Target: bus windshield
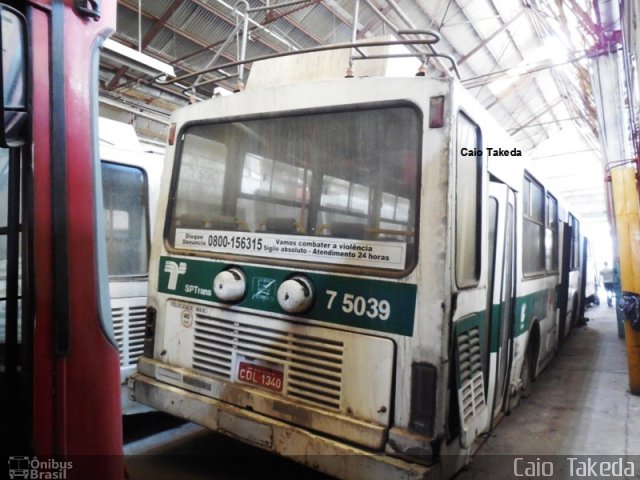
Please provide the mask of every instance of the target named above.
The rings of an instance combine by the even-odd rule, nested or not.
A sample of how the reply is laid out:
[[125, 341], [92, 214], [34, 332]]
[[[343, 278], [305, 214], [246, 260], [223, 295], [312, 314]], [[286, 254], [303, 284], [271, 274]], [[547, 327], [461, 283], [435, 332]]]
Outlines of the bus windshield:
[[148, 217], [147, 207], [148, 203], [146, 175], [140, 168], [112, 163], [102, 162], [102, 172], [106, 238], [109, 276], [114, 277], [131, 277], [148, 275], [149, 236]]
[[235, 254], [347, 266], [403, 270], [414, 263], [421, 125], [419, 110], [402, 103], [398, 105], [344, 111], [318, 112], [271, 118], [250, 118], [239, 121], [189, 125], [182, 132], [177, 165], [177, 180], [174, 184], [167, 231], [169, 243], [176, 248], [226, 254]]

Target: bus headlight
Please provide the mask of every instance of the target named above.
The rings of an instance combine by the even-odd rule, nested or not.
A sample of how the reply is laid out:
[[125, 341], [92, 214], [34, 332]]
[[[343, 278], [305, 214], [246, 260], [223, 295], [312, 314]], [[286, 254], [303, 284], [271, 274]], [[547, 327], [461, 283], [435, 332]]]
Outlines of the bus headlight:
[[218, 299], [224, 302], [236, 302], [240, 300], [244, 297], [246, 290], [246, 278], [242, 270], [236, 267], [232, 267], [217, 274], [213, 282], [214, 293]]
[[300, 275], [296, 275], [282, 283], [278, 289], [277, 294], [278, 303], [282, 309], [289, 313], [302, 313], [308, 310], [314, 302], [314, 291], [312, 282], [307, 277]]

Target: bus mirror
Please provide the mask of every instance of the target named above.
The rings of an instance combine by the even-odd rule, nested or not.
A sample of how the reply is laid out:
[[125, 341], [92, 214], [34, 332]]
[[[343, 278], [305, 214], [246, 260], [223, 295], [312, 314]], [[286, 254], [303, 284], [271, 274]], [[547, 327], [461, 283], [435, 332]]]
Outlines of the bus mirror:
[[2, 112], [0, 116], [1, 127], [0, 132], [0, 147], [15, 147], [23, 145], [25, 141], [25, 130], [28, 114], [27, 106], [28, 102], [27, 89], [28, 80], [27, 73], [27, 62], [26, 22], [23, 16], [16, 10], [4, 4], [0, 4], [1, 25], [0, 30], [0, 46], [2, 53], [0, 57], [2, 74], [0, 81], [0, 89], [2, 93], [0, 97], [0, 105]]

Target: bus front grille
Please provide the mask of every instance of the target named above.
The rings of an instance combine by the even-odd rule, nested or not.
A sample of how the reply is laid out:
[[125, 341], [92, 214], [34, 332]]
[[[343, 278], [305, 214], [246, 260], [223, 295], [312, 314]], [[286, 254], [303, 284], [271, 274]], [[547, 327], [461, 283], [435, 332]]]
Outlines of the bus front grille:
[[194, 338], [193, 369], [229, 380], [234, 380], [234, 355], [278, 366], [283, 369], [285, 377], [285, 386], [283, 392], [285, 396], [334, 410], [341, 410], [342, 400], [342, 381], [344, 344], [339, 341], [312, 335], [296, 333], [282, 327], [285, 323], [279, 322], [278, 327], [270, 328], [240, 319], [233, 320], [196, 313]]
[[119, 299], [112, 301], [112, 317], [114, 333], [118, 346], [121, 367], [131, 366], [136, 364], [143, 351], [146, 311], [146, 297], [141, 304], [136, 304], [129, 301], [131, 299]]

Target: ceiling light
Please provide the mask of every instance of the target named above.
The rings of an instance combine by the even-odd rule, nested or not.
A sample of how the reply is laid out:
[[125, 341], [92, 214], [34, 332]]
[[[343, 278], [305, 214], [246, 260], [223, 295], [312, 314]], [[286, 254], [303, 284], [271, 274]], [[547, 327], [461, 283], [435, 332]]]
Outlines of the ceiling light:
[[174, 68], [170, 65], [134, 49], [128, 47], [111, 39], [107, 39], [104, 43], [102, 53], [103, 57], [141, 72], [153, 77], [164, 75], [175, 77]]

